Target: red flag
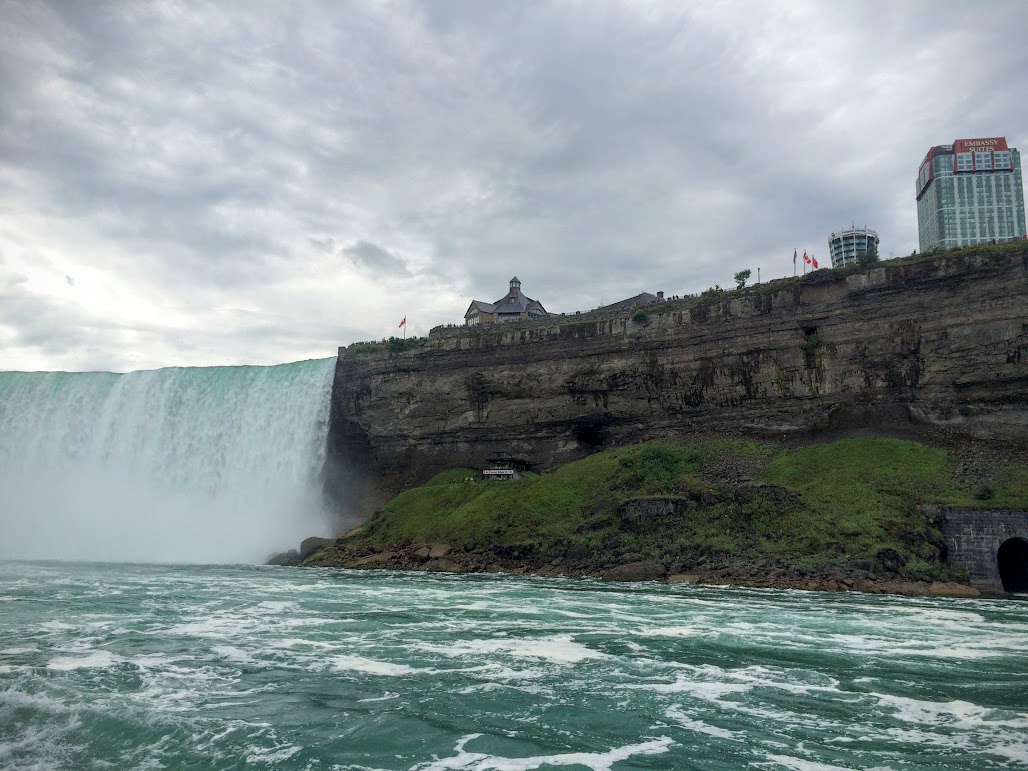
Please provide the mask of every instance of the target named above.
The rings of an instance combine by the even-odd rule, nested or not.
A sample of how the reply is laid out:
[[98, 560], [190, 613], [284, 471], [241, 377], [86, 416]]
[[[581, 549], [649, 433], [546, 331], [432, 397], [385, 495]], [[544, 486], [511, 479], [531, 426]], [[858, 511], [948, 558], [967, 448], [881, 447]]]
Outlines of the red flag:
[[814, 269], [816, 269], [818, 268], [818, 264], [816, 258], [812, 258], [812, 264]]
[[797, 259], [797, 253], [796, 249], [794, 249], [793, 263], [795, 266]]
[[812, 262], [810, 258], [807, 254], [806, 249], [803, 255], [803, 259], [805, 264], [811, 264], [811, 261]]
[[405, 315], [399, 325], [398, 324], [399, 328], [400, 328], [404, 327], [406, 323], [406, 315]]

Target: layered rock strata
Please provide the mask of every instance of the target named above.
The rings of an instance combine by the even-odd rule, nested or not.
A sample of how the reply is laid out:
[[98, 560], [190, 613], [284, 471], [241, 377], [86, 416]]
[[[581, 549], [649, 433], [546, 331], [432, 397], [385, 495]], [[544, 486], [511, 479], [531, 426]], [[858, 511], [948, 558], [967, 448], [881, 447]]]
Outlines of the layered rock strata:
[[341, 348], [334, 381], [326, 485], [351, 512], [367, 515], [396, 493], [452, 466], [481, 467], [489, 453], [503, 450], [543, 468], [577, 459], [595, 450], [652, 438], [713, 433], [789, 440], [867, 432], [998, 448], [1010, 458], [1025, 459], [1028, 434], [1028, 248], [943, 256], [893, 265], [888, 263], [859, 274], [823, 270], [805, 279], [783, 279], [712, 302], [690, 299], [646, 306], [644, 321], [638, 314], [565, 316], [519, 327], [505, 326], [456, 332], [431, 338], [425, 347], [401, 353], [351, 354]]

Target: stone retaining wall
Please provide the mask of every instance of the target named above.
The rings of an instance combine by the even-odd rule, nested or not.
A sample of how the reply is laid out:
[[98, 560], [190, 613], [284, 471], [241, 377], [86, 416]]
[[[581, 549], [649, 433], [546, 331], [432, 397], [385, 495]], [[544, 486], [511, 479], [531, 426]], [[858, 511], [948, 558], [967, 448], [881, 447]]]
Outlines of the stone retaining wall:
[[941, 515], [940, 528], [946, 540], [949, 562], [966, 569], [972, 585], [982, 591], [1003, 592], [997, 556], [998, 549], [1007, 539], [1020, 537], [1028, 541], [1028, 511], [970, 509], [945, 507]]

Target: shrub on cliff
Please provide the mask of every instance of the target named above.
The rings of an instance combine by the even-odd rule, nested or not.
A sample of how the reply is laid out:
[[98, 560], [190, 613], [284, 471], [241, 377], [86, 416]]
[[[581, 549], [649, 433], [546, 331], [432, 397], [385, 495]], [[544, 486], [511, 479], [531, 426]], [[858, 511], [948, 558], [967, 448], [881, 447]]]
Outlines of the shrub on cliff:
[[709, 288], [700, 293], [698, 300], [701, 303], [707, 303], [716, 302], [722, 299], [726, 293], [726, 291], [718, 285]]
[[400, 338], [393, 336], [387, 340], [354, 342], [345, 348], [349, 354], [357, 355], [386, 352], [397, 353], [421, 347], [427, 343], [427, 338], [417, 337]]
[[880, 261], [877, 244], [871, 243], [867, 251], [859, 253], [856, 258], [859, 267], [865, 270], [876, 266]]

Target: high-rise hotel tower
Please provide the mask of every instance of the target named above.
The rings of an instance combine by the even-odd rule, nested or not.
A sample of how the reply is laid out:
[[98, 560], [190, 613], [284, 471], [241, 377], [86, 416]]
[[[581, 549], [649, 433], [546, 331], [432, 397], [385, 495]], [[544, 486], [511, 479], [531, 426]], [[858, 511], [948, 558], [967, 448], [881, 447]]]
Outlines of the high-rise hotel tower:
[[1026, 232], [1024, 200], [1020, 156], [1016, 148], [1008, 148], [1005, 137], [954, 140], [952, 145], [942, 145], [931, 148], [920, 165], [916, 185], [920, 250], [925, 251], [934, 247], [951, 248], [974, 244], [1003, 242], [1022, 238]]

